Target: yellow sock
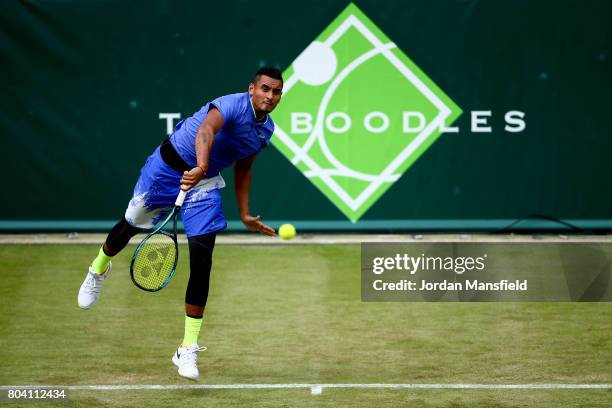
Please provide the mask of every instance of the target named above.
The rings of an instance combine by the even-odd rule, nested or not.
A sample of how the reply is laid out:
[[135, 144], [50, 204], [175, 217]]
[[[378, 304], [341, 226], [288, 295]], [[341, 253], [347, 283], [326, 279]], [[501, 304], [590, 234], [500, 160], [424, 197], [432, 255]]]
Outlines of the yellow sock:
[[92, 268], [95, 272], [99, 274], [103, 274], [106, 270], [109, 264], [112, 257], [105, 254], [103, 250], [103, 247], [101, 247], [98, 255], [94, 260], [92, 263]]
[[203, 318], [193, 318], [185, 315], [185, 327], [184, 338], [182, 344], [183, 347], [188, 347], [198, 342], [198, 338], [202, 323]]

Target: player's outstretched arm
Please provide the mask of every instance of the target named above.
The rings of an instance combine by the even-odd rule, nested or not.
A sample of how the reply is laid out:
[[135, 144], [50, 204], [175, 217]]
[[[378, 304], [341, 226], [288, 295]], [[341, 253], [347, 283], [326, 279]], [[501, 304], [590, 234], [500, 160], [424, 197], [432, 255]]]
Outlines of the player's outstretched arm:
[[181, 189], [187, 190], [197, 184], [207, 173], [210, 154], [214, 140], [215, 135], [219, 132], [224, 123], [221, 113], [214, 107], [212, 107], [204, 120], [198, 130], [195, 139], [195, 145], [197, 165], [189, 171], [184, 172], [181, 181]]
[[244, 225], [251, 231], [258, 232], [270, 236], [276, 236], [275, 230], [261, 221], [261, 215], [254, 216], [250, 215], [249, 206], [249, 200], [250, 182], [252, 171], [252, 165], [255, 159], [255, 154], [244, 159], [240, 160], [234, 165], [235, 185], [236, 196], [241, 219]]

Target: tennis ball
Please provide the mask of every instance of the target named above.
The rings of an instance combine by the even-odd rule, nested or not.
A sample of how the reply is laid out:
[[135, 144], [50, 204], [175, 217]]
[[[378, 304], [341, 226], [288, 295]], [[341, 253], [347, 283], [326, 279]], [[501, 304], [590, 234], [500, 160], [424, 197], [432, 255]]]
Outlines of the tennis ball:
[[280, 226], [278, 233], [281, 238], [285, 240], [289, 240], [296, 236], [296, 230], [294, 226], [290, 224], [284, 224]]

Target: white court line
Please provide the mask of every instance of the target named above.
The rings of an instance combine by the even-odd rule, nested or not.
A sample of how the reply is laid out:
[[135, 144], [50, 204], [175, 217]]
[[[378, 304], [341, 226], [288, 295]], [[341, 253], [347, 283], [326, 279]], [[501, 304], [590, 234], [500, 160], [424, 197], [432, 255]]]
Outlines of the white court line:
[[612, 384], [575, 384], [551, 383], [505, 384], [468, 384], [464, 383], [450, 384], [388, 384], [382, 383], [360, 384], [303, 384], [297, 383], [295, 384], [179, 384], [157, 385], [153, 384], [115, 385], [30, 385], [0, 386], [0, 390], [44, 388], [75, 390], [115, 391], [138, 390], [175, 390], [208, 389], [224, 390], [237, 389], [310, 389], [312, 395], [321, 395], [324, 388], [359, 388], [382, 389], [498, 389], [612, 389]]

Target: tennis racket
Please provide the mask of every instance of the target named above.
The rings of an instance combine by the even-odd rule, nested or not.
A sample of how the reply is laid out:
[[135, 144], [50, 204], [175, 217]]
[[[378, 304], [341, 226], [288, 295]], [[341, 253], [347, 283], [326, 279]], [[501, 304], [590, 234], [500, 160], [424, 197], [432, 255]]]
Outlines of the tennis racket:
[[[175, 271], [178, 259], [177, 226], [177, 220], [180, 209], [186, 196], [186, 191], [181, 190], [178, 195], [174, 206], [165, 220], [153, 231], [146, 236], [140, 243], [136, 249], [132, 258], [130, 269], [131, 278], [134, 284], [140, 289], [151, 292], [155, 292], [164, 288], [169, 282], [173, 276]], [[164, 228], [172, 223], [171, 232], [164, 231]]]

